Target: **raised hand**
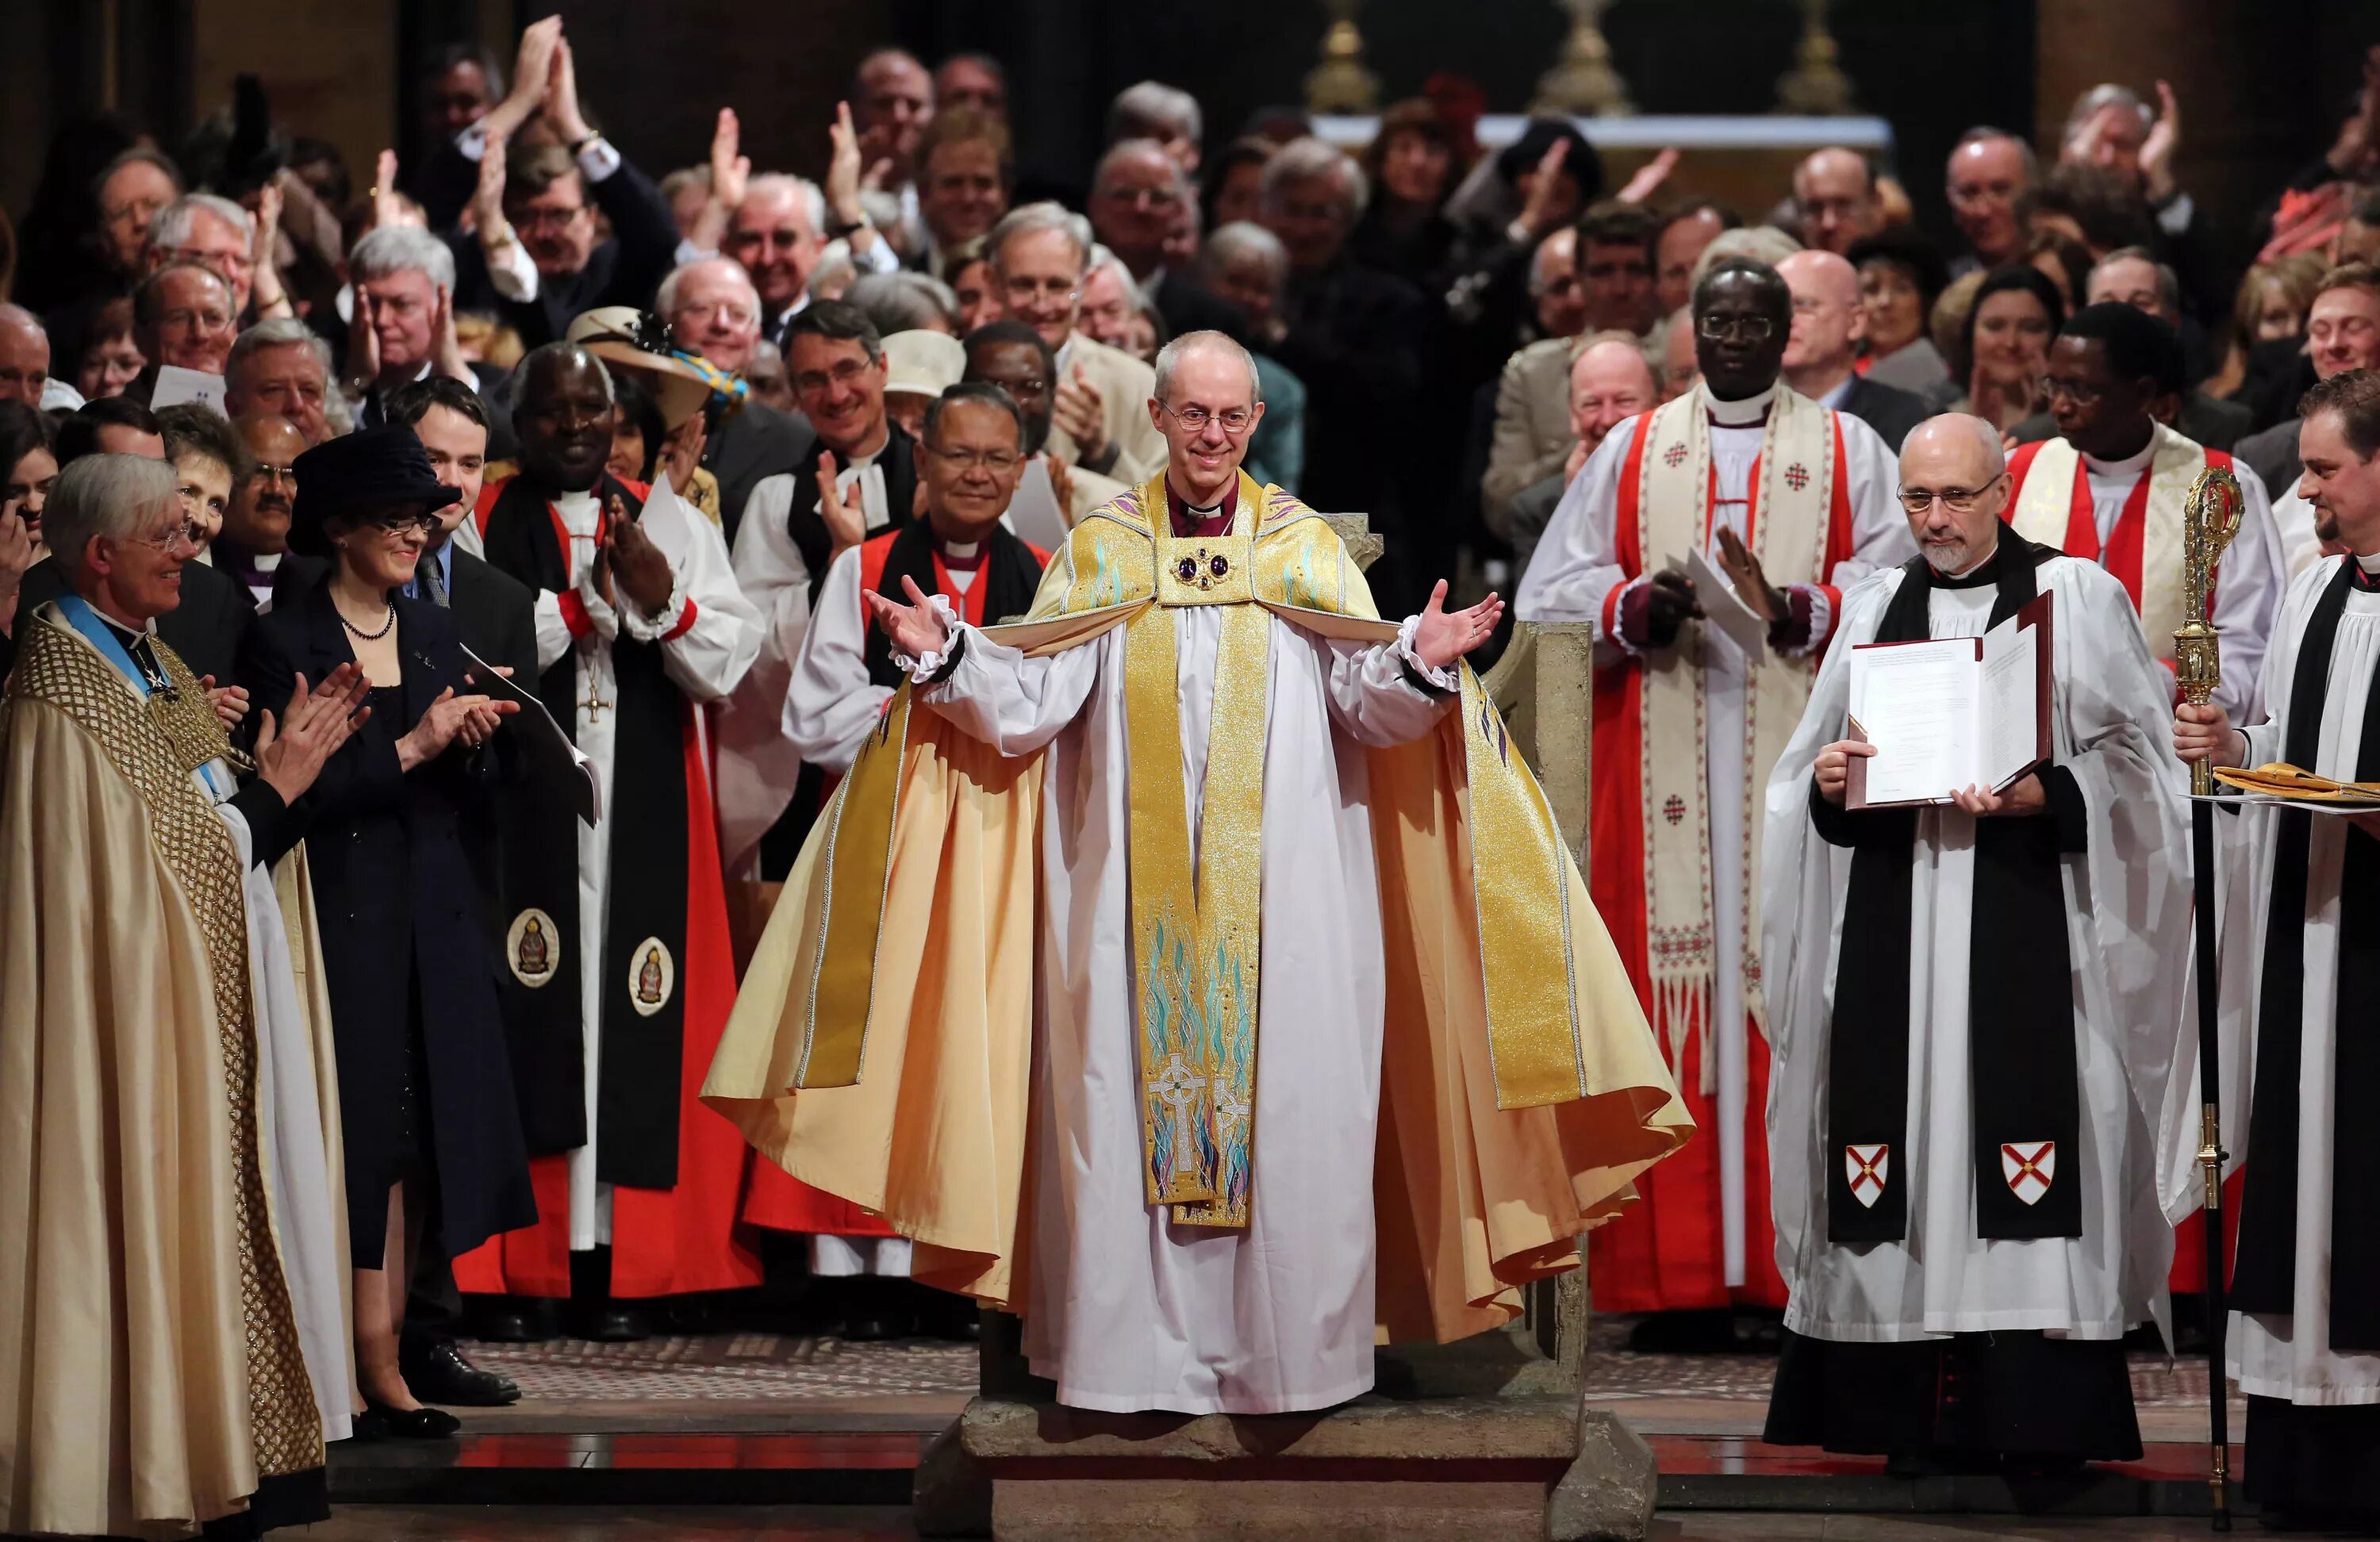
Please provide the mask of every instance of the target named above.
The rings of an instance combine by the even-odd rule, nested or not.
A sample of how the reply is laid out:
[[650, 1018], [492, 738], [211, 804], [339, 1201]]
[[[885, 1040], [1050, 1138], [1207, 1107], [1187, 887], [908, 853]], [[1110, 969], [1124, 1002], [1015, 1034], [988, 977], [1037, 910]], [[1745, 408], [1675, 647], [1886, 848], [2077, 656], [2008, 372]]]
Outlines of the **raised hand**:
[[1671, 174], [1681, 159], [1681, 152], [1675, 146], [1664, 149], [1633, 176], [1629, 181], [1615, 196], [1618, 201], [1633, 204], [1643, 203], [1658, 190]]
[[688, 493], [707, 442], [707, 420], [699, 410], [664, 442], [662, 462], [674, 491], [683, 497]]
[[347, 663], [311, 693], [302, 674], [296, 675], [285, 722], [278, 724], [270, 710], [261, 712], [255, 753], [261, 779], [273, 787], [286, 804], [294, 804], [312, 785], [323, 765], [370, 717], [370, 707], [358, 707], [369, 687], [359, 669]]
[[354, 395], [360, 396], [370, 391], [381, 371], [379, 342], [375, 323], [375, 305], [370, 293], [359, 283], [352, 290], [353, 304], [350, 321], [346, 379]]
[[278, 249], [285, 198], [277, 183], [267, 180], [259, 189], [251, 238], [251, 261], [254, 276], [251, 296], [259, 319], [268, 319], [268, 312], [295, 315], [281, 278]]
[[[892, 170], [889, 160], [880, 162], [862, 175], [862, 150], [847, 102], [838, 102], [835, 120], [830, 127], [832, 152], [830, 169], [823, 189], [831, 220], [839, 226], [865, 226], [865, 210], [860, 196], [863, 190], [874, 190]], [[855, 232], [854, 242], [865, 246], [865, 240]]]
[[917, 660], [942, 651], [948, 642], [948, 629], [940, 614], [912, 578], [905, 577], [902, 583], [912, 603], [904, 605], [871, 590], [865, 593], [872, 617], [899, 652]]
[[1548, 147], [1535, 168], [1535, 177], [1529, 193], [1516, 223], [1530, 241], [1541, 237], [1555, 225], [1559, 202], [1559, 175], [1568, 154], [1568, 139], [1557, 139]]
[[574, 55], [567, 39], [560, 36], [557, 18], [557, 34], [551, 60], [544, 111], [566, 147], [574, 151], [592, 134], [583, 115], [576, 84]]
[[750, 158], [740, 153], [740, 122], [734, 109], [722, 107], [718, 114], [710, 158], [713, 200], [732, 211], [746, 197], [751, 167]]
[[1745, 605], [1763, 620], [1774, 625], [1791, 617], [1790, 601], [1783, 592], [1768, 584], [1759, 560], [1742, 542], [1732, 528], [1722, 527], [1719, 531], [1720, 565]]
[[468, 208], [471, 223], [484, 250], [495, 251], [510, 242], [515, 237], [502, 208], [507, 176], [506, 149], [509, 137], [500, 129], [487, 131], [476, 185]]
[[451, 287], [443, 285], [438, 287], [432, 322], [433, 349], [433, 368], [437, 373], [476, 389], [477, 380], [462, 352], [456, 334]]
[[1070, 378], [1060, 381], [1053, 406], [1053, 422], [1066, 432], [1077, 447], [1082, 463], [1093, 463], [1103, 459], [1109, 443], [1102, 393], [1089, 382], [1079, 360], [1074, 366]]
[[2155, 87], [2160, 102], [2160, 112], [2143, 143], [2139, 161], [2145, 196], [2153, 202], [2162, 202], [2171, 198], [2178, 188], [2171, 163], [2180, 139], [2180, 117], [2177, 96], [2168, 82], [2160, 79]]
[[375, 159], [374, 183], [370, 190], [370, 227], [376, 229], [400, 223], [404, 216], [402, 197], [396, 187], [399, 161], [394, 149], [382, 149]]
[[1413, 636], [1413, 650], [1428, 670], [1441, 670], [1484, 643], [1494, 631], [1505, 609], [1501, 598], [1493, 592], [1474, 607], [1449, 614], [1442, 607], [1448, 585], [1441, 579], [1436, 584]]
[[1055, 455], [1045, 451], [1041, 455], [1048, 470], [1053, 499], [1062, 518], [1070, 528], [1074, 523], [1073, 491], [1070, 471], [1065, 462]]
[[674, 578], [665, 555], [636, 521], [616, 519], [609, 523], [602, 546], [618, 586], [647, 617], [656, 617], [666, 607], [674, 588]]
[[833, 555], [863, 543], [867, 537], [867, 521], [860, 480], [856, 479], [847, 492], [837, 492], [837, 474], [832, 455], [821, 450], [816, 470], [820, 495], [819, 511], [830, 533]]
[[553, 55], [561, 39], [562, 18], [556, 15], [543, 18], [525, 29], [519, 41], [511, 91], [482, 118], [480, 127], [491, 136], [510, 138], [544, 106], [552, 79]]

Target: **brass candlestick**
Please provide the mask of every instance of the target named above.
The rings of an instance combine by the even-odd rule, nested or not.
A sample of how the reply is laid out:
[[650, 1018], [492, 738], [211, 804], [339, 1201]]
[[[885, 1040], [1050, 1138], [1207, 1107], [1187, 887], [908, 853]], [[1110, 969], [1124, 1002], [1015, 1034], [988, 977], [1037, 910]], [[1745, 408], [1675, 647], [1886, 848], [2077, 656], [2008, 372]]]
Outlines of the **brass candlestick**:
[[1800, 0], [1804, 24], [1797, 50], [1796, 66], [1778, 81], [1779, 111], [1790, 115], [1822, 116], [1846, 115], [1853, 110], [1852, 83], [1839, 66], [1839, 48], [1827, 24], [1828, 0]]
[[[2229, 469], [2210, 467], [2198, 476], [2186, 497], [2184, 508], [2184, 625], [2174, 632], [2177, 682], [2183, 700], [2194, 705], [2205, 705], [2220, 684], [2219, 632], [2208, 620], [2215, 566], [2239, 528], [2244, 507], [2240, 483]], [[2192, 764], [2192, 793], [2204, 795], [2214, 790], [2212, 761], [2199, 760]]]
[[1379, 78], [1364, 63], [1364, 42], [1355, 18], [1362, 0], [1325, 0], [1325, 7], [1331, 18], [1321, 44], [1321, 61], [1306, 75], [1305, 82], [1308, 110], [1318, 114], [1365, 114], [1378, 110]]
[[1559, 0], [1572, 18], [1560, 59], [1539, 79], [1533, 111], [1579, 115], [1620, 116], [1632, 115], [1635, 110], [1621, 79], [1613, 67], [1610, 47], [1599, 29], [1599, 18], [1610, 0]]

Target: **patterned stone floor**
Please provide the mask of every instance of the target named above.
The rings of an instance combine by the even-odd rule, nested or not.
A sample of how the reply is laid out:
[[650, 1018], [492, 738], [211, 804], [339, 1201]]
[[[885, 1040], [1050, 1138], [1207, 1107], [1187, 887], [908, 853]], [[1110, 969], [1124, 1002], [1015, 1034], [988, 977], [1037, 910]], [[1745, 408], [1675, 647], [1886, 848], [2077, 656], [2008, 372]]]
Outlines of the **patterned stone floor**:
[[967, 1394], [977, 1386], [976, 1347], [922, 1340], [857, 1344], [828, 1337], [749, 1333], [662, 1337], [624, 1345], [560, 1339], [540, 1344], [472, 1344], [468, 1351], [477, 1364], [514, 1378], [527, 1401], [845, 1400], [906, 1394]]

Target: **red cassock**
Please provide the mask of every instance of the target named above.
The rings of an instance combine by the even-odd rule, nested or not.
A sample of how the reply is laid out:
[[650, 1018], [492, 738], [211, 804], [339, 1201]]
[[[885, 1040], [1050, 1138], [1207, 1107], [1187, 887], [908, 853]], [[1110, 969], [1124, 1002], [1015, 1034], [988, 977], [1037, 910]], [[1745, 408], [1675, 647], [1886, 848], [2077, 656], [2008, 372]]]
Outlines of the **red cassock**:
[[[1730, 1288], [1725, 1276], [1718, 1099], [1705, 1090], [1704, 1034], [1689, 1030], [1673, 1070], [1680, 1092], [1697, 1123], [1697, 1137], [1637, 1180], [1640, 1201], [1589, 1235], [1589, 1277], [1597, 1311], [1638, 1312], [1753, 1305], [1782, 1309], [1789, 1294], [1776, 1266], [1766, 1124], [1771, 1054], [1763, 1030], [1747, 1017], [1744, 1165], [1744, 1283]], [[1625, 656], [1595, 676], [1589, 885], [1648, 1017], [1656, 1012], [1649, 966], [1644, 854], [1640, 663]], [[1620, 474], [1618, 530], [1620, 564], [1631, 580], [1644, 574], [1637, 503], [1643, 428]], [[1826, 552], [1819, 572], [1827, 574], [1853, 554], [1853, 525], [1845, 454], [1838, 436]], [[1755, 460], [1744, 531], [1747, 544], [1756, 527], [1761, 471]], [[1823, 585], [1838, 621], [1842, 611], [1840, 593]], [[1757, 840], [1760, 797], [1755, 788], [1753, 838]], [[1616, 587], [1603, 624], [1615, 624]]]

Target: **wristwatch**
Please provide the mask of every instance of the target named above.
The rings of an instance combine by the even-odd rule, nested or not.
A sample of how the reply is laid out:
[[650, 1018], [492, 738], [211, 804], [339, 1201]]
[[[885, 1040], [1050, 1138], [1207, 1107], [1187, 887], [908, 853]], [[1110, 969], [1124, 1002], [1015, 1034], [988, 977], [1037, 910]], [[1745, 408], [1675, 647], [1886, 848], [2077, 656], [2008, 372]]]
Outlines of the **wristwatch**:
[[869, 223], [865, 216], [854, 222], [829, 224], [826, 233], [830, 240], [846, 239], [860, 230], [869, 226]]

